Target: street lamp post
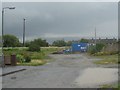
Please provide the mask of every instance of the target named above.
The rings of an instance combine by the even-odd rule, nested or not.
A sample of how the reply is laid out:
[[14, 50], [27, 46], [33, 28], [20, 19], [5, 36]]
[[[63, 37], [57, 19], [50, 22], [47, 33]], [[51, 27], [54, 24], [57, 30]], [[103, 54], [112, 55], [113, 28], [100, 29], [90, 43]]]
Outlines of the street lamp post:
[[24, 17], [23, 22], [23, 48], [25, 45], [25, 21], [26, 19]]
[[97, 51], [96, 46], [97, 42], [96, 33], [96, 26], [95, 29], [95, 53]]
[[4, 66], [4, 56], [3, 51], [3, 47], [4, 39], [3, 41], [4, 31], [4, 13], [5, 9], [10, 9], [11, 10], [16, 8], [14, 7], [5, 7], [3, 8], [2, 9], [2, 58], [3, 62], [2, 60], [2, 66]]

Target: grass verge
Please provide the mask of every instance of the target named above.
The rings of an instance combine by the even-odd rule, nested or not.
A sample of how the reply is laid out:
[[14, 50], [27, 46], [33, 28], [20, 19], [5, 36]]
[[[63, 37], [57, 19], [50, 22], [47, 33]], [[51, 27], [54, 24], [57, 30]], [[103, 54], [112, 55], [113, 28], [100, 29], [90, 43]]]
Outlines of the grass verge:
[[101, 85], [100, 88], [118, 88], [114, 90], [120, 90], [120, 83], [117, 84], [112, 84], [114, 85], [110, 84], [112, 85], [109, 84]]
[[47, 62], [44, 60], [32, 60], [31, 62], [27, 63], [17, 63], [17, 65], [22, 66], [37, 66], [45, 64]]
[[102, 60], [100, 60], [94, 61], [95, 64], [118, 64], [118, 55], [117, 54], [115, 55], [109, 55], [97, 56], [94, 57], [98, 58]]
[[59, 47], [61, 48], [57, 47], [41, 47], [41, 51], [37, 52], [32, 52], [28, 51], [28, 48], [26, 48], [22, 47], [24, 48], [20, 47], [22, 48], [16, 47], [14, 48], [4, 48], [4, 52], [3, 50], [5, 56], [9, 56], [13, 54], [17, 55], [18, 54], [23, 55], [27, 54], [29, 56], [31, 56], [29, 57], [33, 60], [31, 62], [27, 63], [17, 63], [18, 65], [25, 66], [37, 66], [42, 65], [48, 62], [53, 61], [51, 58], [51, 57], [48, 56], [50, 53], [64, 49], [64, 47]]

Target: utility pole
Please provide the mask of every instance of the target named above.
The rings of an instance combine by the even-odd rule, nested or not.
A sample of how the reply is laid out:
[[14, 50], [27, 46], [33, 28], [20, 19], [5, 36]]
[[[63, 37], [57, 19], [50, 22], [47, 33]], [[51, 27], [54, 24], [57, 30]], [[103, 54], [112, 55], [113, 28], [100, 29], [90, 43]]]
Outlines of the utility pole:
[[96, 46], [97, 41], [96, 34], [96, 26], [95, 29], [95, 51], [97, 51]]
[[2, 8], [2, 53], [3, 51], [3, 47], [4, 39], [3, 41], [4, 31], [4, 8]]
[[95, 46], [96, 44], [96, 26], [95, 28]]
[[4, 59], [3, 48], [4, 38], [3, 40], [4, 32], [4, 8], [2, 8], [2, 62], [1, 66], [4, 67]]
[[26, 19], [24, 17], [23, 22], [23, 48], [25, 45], [25, 21]]

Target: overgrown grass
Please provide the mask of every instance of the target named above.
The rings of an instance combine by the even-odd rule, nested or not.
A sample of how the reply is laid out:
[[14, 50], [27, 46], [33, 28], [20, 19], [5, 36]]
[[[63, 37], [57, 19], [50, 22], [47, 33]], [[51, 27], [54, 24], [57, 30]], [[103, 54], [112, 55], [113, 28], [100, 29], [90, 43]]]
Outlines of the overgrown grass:
[[23, 55], [26, 54], [30, 56], [32, 60], [30, 63], [18, 63], [18, 65], [32, 66], [36, 66], [45, 64], [46, 62], [51, 60], [50, 56], [49, 58], [48, 55], [49, 54], [56, 51], [63, 50], [64, 48], [65, 47], [58, 48], [60, 47], [43, 47], [42, 46], [41, 51], [37, 52], [32, 52], [28, 51], [28, 48], [23, 47], [25, 48], [19, 47], [21, 48], [15, 47], [17, 48], [4, 48], [4, 55], [8, 56], [9, 55], [15, 54], [15, 55], [19, 54]]
[[31, 62], [27, 63], [17, 63], [17, 65], [22, 66], [37, 66], [45, 64], [47, 62], [44, 60], [32, 60]]
[[120, 90], [120, 83], [116, 83], [118, 84], [109, 84], [101, 85], [100, 88], [118, 88], [115, 90]]
[[94, 56], [101, 59], [102, 60], [94, 61], [95, 64], [118, 64], [118, 55], [117, 54], [115, 55], [108, 55], [96, 56]]
[[65, 47], [43, 47], [42, 46], [41, 51], [47, 55], [53, 52], [58, 51], [65, 49]]

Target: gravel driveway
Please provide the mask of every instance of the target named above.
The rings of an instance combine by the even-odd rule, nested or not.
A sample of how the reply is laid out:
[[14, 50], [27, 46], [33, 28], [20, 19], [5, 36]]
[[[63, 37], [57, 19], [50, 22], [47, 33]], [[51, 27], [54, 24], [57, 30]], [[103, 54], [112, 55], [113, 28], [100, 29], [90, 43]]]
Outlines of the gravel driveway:
[[[54, 59], [53, 61], [46, 64], [42, 66], [32, 67], [34, 66], [17, 66], [17, 68], [21, 68], [22, 67], [27, 69], [27, 70], [20, 72], [9, 75], [3, 77], [3, 88], [83, 88], [83, 87], [77, 84], [76, 84], [75, 80], [82, 75], [83, 75], [84, 70], [88, 69], [86, 68], [90, 68], [99, 67], [91, 62], [94, 60], [99, 60], [97, 59], [96, 59], [88, 57], [84, 54], [76, 54], [62, 55], [64, 54], [59, 55], [55, 54], [57, 55], [49, 55]], [[103, 66], [98, 66], [101, 67]]]

